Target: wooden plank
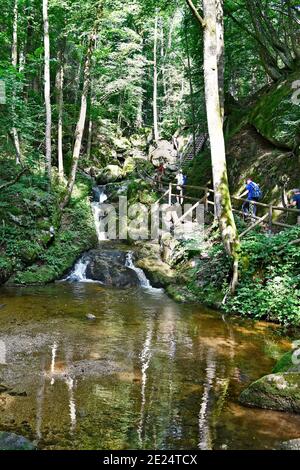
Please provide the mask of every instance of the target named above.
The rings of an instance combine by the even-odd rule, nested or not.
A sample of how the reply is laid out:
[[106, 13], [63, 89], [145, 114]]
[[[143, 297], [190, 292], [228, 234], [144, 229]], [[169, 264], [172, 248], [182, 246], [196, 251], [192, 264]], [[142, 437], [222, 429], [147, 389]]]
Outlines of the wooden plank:
[[200, 202], [199, 200], [194, 206], [193, 206], [185, 213], [180, 217], [174, 226], [175, 227], [191, 213], [195, 209], [199, 206]]
[[258, 220], [252, 225], [245, 230], [245, 231], [240, 234], [240, 238], [241, 238], [251, 231], [253, 229], [260, 224], [269, 217], [269, 213], [267, 214], [266, 214]]
[[273, 220], [273, 225], [286, 228], [292, 228], [296, 226], [297, 225], [291, 225], [283, 223], [278, 222], [274, 222]]

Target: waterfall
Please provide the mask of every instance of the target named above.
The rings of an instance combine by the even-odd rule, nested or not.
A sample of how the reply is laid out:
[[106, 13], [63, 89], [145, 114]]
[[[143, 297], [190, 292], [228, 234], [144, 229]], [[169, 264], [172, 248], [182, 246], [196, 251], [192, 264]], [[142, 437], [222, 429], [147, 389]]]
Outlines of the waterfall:
[[136, 267], [133, 262], [133, 256], [132, 252], [128, 252], [126, 255], [126, 257], [125, 266], [126, 266], [136, 272], [138, 278], [140, 282], [141, 287], [147, 288], [151, 288], [152, 287], [143, 270], [139, 268]]
[[69, 276], [65, 279], [66, 281], [77, 282], [83, 282], [87, 281], [86, 274], [86, 272], [88, 264], [88, 259], [81, 258], [75, 265], [73, 270]]
[[99, 242], [107, 240], [107, 236], [106, 235], [101, 229], [101, 219], [103, 216], [102, 204], [107, 201], [108, 197], [105, 192], [105, 186], [95, 186], [93, 189], [93, 198], [92, 209], [94, 217], [95, 225], [96, 230], [98, 239]]

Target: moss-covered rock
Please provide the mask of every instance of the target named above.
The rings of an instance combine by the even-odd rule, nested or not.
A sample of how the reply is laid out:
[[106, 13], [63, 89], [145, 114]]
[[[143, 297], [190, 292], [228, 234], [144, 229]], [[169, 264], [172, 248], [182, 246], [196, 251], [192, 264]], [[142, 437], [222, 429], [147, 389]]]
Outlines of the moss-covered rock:
[[13, 433], [4, 432], [0, 432], [0, 450], [35, 450], [36, 446], [31, 442], [27, 439], [21, 436], [17, 435]]
[[[88, 179], [79, 177], [74, 189], [70, 205], [65, 209], [59, 221], [56, 214], [58, 202], [54, 197], [49, 208], [49, 216], [43, 220], [42, 227], [55, 225], [55, 240], [50, 240], [49, 231], [41, 230], [36, 227], [34, 214], [31, 215], [32, 220], [30, 229], [21, 229], [17, 231], [12, 231], [12, 235], [16, 235], [13, 239], [7, 238], [7, 257], [3, 260], [0, 253], [0, 280], [7, 281], [9, 285], [43, 284], [51, 282], [62, 277], [73, 265], [78, 257], [84, 252], [96, 246], [97, 238], [89, 199], [91, 184]], [[26, 243], [23, 238], [27, 238]]]
[[265, 376], [253, 383], [241, 393], [239, 400], [242, 404], [253, 407], [290, 412], [300, 413], [300, 374], [296, 372], [288, 372], [284, 373], [272, 374]]
[[108, 165], [98, 174], [97, 179], [97, 183], [101, 185], [101, 184], [105, 184], [114, 182], [118, 180], [122, 177], [122, 168], [117, 165]]
[[300, 73], [296, 72], [287, 79], [275, 85], [259, 99], [256, 105], [250, 115], [249, 120], [255, 127], [259, 133], [275, 145], [286, 147], [290, 149], [294, 149], [300, 133], [300, 113], [299, 92], [300, 84], [299, 86]]

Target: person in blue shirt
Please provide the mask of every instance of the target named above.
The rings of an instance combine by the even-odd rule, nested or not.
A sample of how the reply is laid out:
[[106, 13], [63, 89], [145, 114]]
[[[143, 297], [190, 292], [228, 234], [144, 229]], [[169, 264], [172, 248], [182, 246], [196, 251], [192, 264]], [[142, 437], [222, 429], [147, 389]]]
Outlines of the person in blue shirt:
[[[294, 192], [294, 194], [292, 198], [292, 202], [291, 205], [297, 209], [300, 210], [300, 189], [296, 189], [292, 192]], [[298, 213], [297, 222], [298, 225], [300, 225], [300, 213]]]
[[255, 216], [256, 216], [257, 210], [257, 205], [252, 203], [254, 202], [258, 202], [259, 198], [254, 195], [257, 193], [256, 187], [257, 189], [258, 185], [250, 178], [247, 178], [246, 183], [246, 187], [245, 191], [239, 196], [242, 198], [247, 195], [247, 201], [244, 202], [242, 208], [243, 212], [245, 216], [248, 216], [250, 212]]

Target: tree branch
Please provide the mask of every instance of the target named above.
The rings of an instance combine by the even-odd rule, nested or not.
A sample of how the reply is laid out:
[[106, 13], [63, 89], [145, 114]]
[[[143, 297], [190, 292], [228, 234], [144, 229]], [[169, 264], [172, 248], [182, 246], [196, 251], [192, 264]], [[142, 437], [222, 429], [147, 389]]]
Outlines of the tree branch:
[[186, 0], [186, 1], [194, 16], [198, 23], [204, 28], [206, 25], [205, 21], [199, 13], [192, 0]]
[[28, 168], [24, 168], [13, 180], [7, 182], [0, 186], [0, 191], [7, 188], [8, 187], [13, 185], [18, 182], [21, 177], [28, 171], [29, 171]]

